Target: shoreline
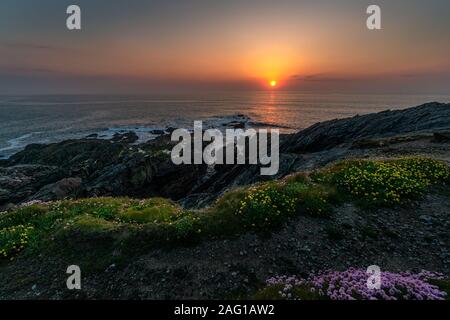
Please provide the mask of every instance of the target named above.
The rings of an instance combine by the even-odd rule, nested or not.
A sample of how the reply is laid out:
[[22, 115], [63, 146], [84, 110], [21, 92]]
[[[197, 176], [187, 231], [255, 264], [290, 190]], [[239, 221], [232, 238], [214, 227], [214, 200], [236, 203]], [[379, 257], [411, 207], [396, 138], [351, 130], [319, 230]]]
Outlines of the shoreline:
[[[75, 140], [51, 145], [30, 147], [0, 165], [0, 203], [10, 203], [0, 215], [0, 225], [6, 226], [27, 216], [39, 233], [31, 238], [31, 248], [0, 265], [0, 299], [32, 299], [36, 297], [58, 299], [250, 299], [266, 288], [266, 281], [277, 276], [305, 277], [315, 272], [326, 271], [365, 270], [368, 266], [377, 265], [384, 271], [399, 273], [410, 271], [417, 275], [424, 269], [450, 277], [449, 197], [450, 173], [450, 105], [432, 103], [400, 111], [392, 111], [321, 123], [286, 137], [280, 149], [283, 158], [280, 175], [270, 181], [258, 179], [257, 166], [218, 166], [211, 174], [205, 166], [173, 166], [163, 151], [170, 146], [167, 135], [137, 146], [128, 143], [137, 137], [130, 135], [120, 136], [116, 142], [95, 139]], [[81, 292], [64, 291], [65, 270], [74, 260], [82, 267], [85, 286]], [[247, 203], [259, 198], [259, 193], [282, 207], [282, 220], [273, 206], [264, 207], [264, 213], [271, 223], [259, 217]], [[368, 192], [359, 194], [360, 188], [372, 189], [371, 169], [375, 166], [383, 177], [375, 187], [392, 203], [385, 205]], [[328, 185], [326, 175], [337, 173], [345, 182]], [[429, 179], [435, 179], [437, 183], [425, 188], [419, 187]], [[298, 194], [294, 208], [290, 197], [293, 193]], [[348, 170], [349, 178], [335, 170]], [[30, 276], [33, 270], [39, 270], [39, 277]], [[353, 189], [340, 189], [353, 184]], [[277, 192], [265, 192], [274, 187]], [[27, 280], [18, 284], [18, 278]]]
[[194, 120], [210, 121], [214, 127], [221, 127], [220, 121], [232, 121], [240, 114], [245, 114], [255, 127], [279, 127], [281, 131], [291, 133], [313, 125], [318, 122], [383, 111], [389, 109], [393, 110], [402, 109], [428, 101], [432, 98], [450, 102], [450, 96], [406, 95], [381, 96], [344, 94], [335, 97], [326, 95], [320, 96], [278, 92], [270, 95], [254, 96], [248, 93], [217, 95], [192, 95], [191, 99], [173, 100], [169, 95], [163, 99], [149, 98], [137, 101], [131, 97], [119, 101], [107, 96], [101, 96], [93, 101], [76, 96], [64, 96], [60, 98], [22, 98], [13, 105], [5, 101], [0, 104], [0, 117], [4, 120], [0, 134], [0, 155], [9, 156], [30, 143], [53, 143], [71, 139], [79, 139], [92, 134], [105, 135], [105, 138], [112, 136], [114, 131], [134, 129], [142, 137], [141, 142], [146, 140], [145, 134], [149, 131], [177, 127], [190, 128]]
[[[111, 139], [98, 139], [98, 135], [90, 138], [68, 140], [50, 144], [32, 144], [9, 158], [0, 160], [0, 166], [5, 171], [6, 181], [11, 181], [14, 167], [18, 165], [35, 165], [42, 166], [42, 171], [53, 178], [47, 180], [42, 177], [38, 179], [32, 189], [26, 188], [23, 194], [18, 191], [21, 187], [20, 182], [16, 187], [6, 186], [7, 193], [3, 196], [3, 206], [11, 193], [17, 199], [27, 200], [45, 186], [51, 190], [43, 191], [49, 198], [56, 197], [51, 188], [59, 188], [58, 180], [71, 179], [80, 180], [75, 190], [68, 190], [62, 193], [77, 194], [86, 196], [95, 195], [128, 195], [140, 197], [151, 195], [159, 195], [182, 201], [186, 205], [195, 207], [203, 203], [209, 203], [230, 185], [239, 185], [255, 183], [261, 180], [257, 172], [259, 166], [218, 166], [212, 171], [205, 166], [175, 166], [167, 155], [176, 143], [170, 141], [170, 133], [161, 131], [154, 139], [141, 143], [136, 133], [115, 133]], [[371, 138], [384, 139], [387, 146], [391, 144], [388, 136], [412, 135], [412, 138], [401, 138], [415, 140], [414, 135], [424, 135], [425, 139], [433, 139], [433, 134], [450, 128], [450, 109], [448, 104], [429, 103], [421, 106], [395, 111], [387, 111], [349, 118], [332, 120], [318, 123], [297, 133], [282, 135], [280, 145], [280, 172], [273, 179], [280, 178], [294, 171], [325, 164], [347, 157], [364, 156], [364, 152], [370, 154], [373, 142], [366, 141]], [[234, 127], [247, 127], [251, 120], [243, 115], [238, 115], [239, 121], [229, 118], [221, 123], [225, 129], [229, 123]], [[39, 173], [29, 168], [22, 178], [19, 170], [17, 179], [26, 181], [25, 177], [32, 178]], [[186, 173], [186, 185], [179, 187], [175, 177], [180, 172]], [[103, 150], [103, 154], [96, 154], [94, 150]], [[123, 174], [132, 175], [122, 179]], [[170, 180], [165, 182], [164, 175]], [[97, 162], [102, 165], [93, 165]]]
[[[177, 128], [170, 126], [152, 126], [148, 127], [136, 126], [125, 126], [119, 127], [101, 128], [82, 133], [74, 133], [58, 138], [54, 137], [42, 138], [42, 139], [31, 143], [27, 142], [23, 143], [22, 141], [36, 135], [45, 135], [45, 132], [33, 132], [25, 134], [19, 137], [5, 141], [9, 146], [0, 148], [0, 159], [8, 159], [15, 154], [24, 150], [29, 144], [48, 144], [59, 143], [68, 140], [95, 139], [111, 140], [117, 134], [121, 135], [132, 132], [137, 135], [138, 139], [134, 144], [142, 144], [155, 139], [163, 135], [170, 133]], [[252, 128], [256, 129], [261, 128], [273, 128], [292, 133], [296, 132], [297, 130], [284, 126], [254, 121], [248, 116], [240, 114], [226, 116], [217, 116], [213, 118], [205, 118], [206, 129], [216, 128], [222, 131], [228, 129], [241, 128], [245, 129]]]

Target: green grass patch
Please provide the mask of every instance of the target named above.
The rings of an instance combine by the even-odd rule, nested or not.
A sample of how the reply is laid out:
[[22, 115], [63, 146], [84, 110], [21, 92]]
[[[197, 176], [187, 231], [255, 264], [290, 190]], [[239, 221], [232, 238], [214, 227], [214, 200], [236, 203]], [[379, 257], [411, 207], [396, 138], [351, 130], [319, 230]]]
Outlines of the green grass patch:
[[[444, 163], [432, 159], [416, 158], [405, 158], [394, 160], [379, 161], [361, 160], [344, 161], [330, 168], [310, 173], [299, 173], [280, 181], [260, 184], [231, 190], [223, 195], [209, 208], [187, 211], [170, 200], [159, 198], [140, 200], [125, 198], [97, 198], [59, 201], [25, 206], [0, 215], [0, 257], [10, 257], [22, 251], [39, 254], [45, 248], [56, 248], [62, 251], [73, 242], [81, 248], [73, 250], [95, 250], [102, 245], [105, 252], [118, 251], [118, 255], [139, 253], [155, 247], [191, 244], [206, 238], [222, 238], [249, 232], [267, 234], [298, 214], [306, 214], [317, 217], [325, 217], [331, 214], [336, 206], [346, 201], [354, 201], [364, 206], [392, 206], [406, 203], [419, 197], [432, 186], [447, 186], [450, 178], [449, 169]], [[337, 229], [324, 230], [330, 239], [339, 239], [343, 236]], [[363, 230], [363, 236], [376, 237], [371, 230]]]
[[146, 223], [152, 222], [157, 223], [175, 221], [183, 215], [182, 209], [171, 201], [163, 198], [153, 198], [151, 199], [143, 200], [138, 203], [127, 208], [118, 214], [117, 213], [117, 217], [121, 220], [125, 222]]
[[311, 289], [305, 286], [294, 286], [288, 293], [284, 292], [284, 284], [277, 284], [275, 285], [271, 285], [259, 290], [254, 294], [253, 298], [256, 300], [268, 301], [289, 299], [290, 300], [325, 300], [324, 296], [321, 296], [315, 292], [312, 292]]
[[317, 184], [309, 182], [292, 182], [286, 184], [284, 187], [284, 192], [295, 199], [297, 202], [297, 211], [306, 213], [313, 216], [327, 216], [331, 214], [333, 210], [333, 205], [339, 203], [337, 192], [333, 186]]
[[278, 226], [288, 218], [293, 216], [296, 210], [296, 198], [289, 194], [279, 185], [273, 183], [269, 183], [250, 188], [245, 198], [241, 201], [240, 206], [236, 214], [241, 217], [243, 223], [246, 228], [261, 231], [266, 231], [276, 226]]
[[34, 229], [32, 226], [18, 225], [16, 226], [0, 229], [0, 258], [9, 258], [22, 251], [28, 243], [30, 236]]
[[216, 201], [212, 207], [197, 212], [197, 216], [199, 217], [199, 224], [201, 225], [202, 233], [213, 237], [218, 236], [232, 236], [243, 232], [246, 230], [242, 222], [242, 216], [236, 214], [242, 202], [245, 198], [248, 191], [244, 188], [238, 188], [227, 192], [216, 200]]
[[436, 160], [424, 158], [405, 158], [401, 159], [380, 161], [362, 160], [352, 160], [344, 161], [334, 166], [329, 169], [316, 172], [313, 176], [313, 180], [322, 184], [328, 184], [336, 186], [341, 193], [347, 193], [352, 199], [357, 201], [360, 205], [369, 207], [386, 206], [392, 206], [406, 204], [421, 197], [430, 186], [449, 183], [450, 173], [448, 166], [444, 163]]

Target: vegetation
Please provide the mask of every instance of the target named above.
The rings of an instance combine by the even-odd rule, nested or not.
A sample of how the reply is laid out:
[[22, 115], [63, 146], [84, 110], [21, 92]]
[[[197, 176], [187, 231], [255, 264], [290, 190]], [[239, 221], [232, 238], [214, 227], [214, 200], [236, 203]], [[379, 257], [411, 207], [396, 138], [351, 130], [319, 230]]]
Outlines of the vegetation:
[[117, 214], [119, 219], [124, 222], [137, 223], [168, 223], [172, 221], [176, 220], [182, 216], [183, 212], [180, 208], [173, 203], [162, 198], [153, 198], [151, 199], [143, 200], [136, 204], [132, 204], [127, 208], [123, 210]]
[[439, 184], [449, 184], [450, 172], [446, 164], [439, 161], [425, 158], [403, 158], [403, 159], [380, 161], [358, 160], [350, 160], [344, 161], [330, 169], [318, 172], [314, 176], [315, 181], [334, 185], [343, 192], [348, 192], [353, 199], [358, 201], [362, 206], [391, 206], [407, 203], [422, 196], [428, 187]]
[[297, 209], [299, 212], [303, 212], [313, 216], [327, 216], [332, 213], [334, 204], [338, 204], [340, 201], [336, 190], [333, 186], [327, 185], [317, 184], [309, 182], [292, 182], [286, 184], [284, 188], [285, 192], [295, 198], [297, 202]]
[[236, 214], [242, 217], [242, 221], [247, 228], [261, 231], [270, 229], [275, 226], [279, 225], [289, 217], [290, 217], [295, 213], [296, 205], [296, 198], [293, 196], [288, 194], [281, 186], [274, 184], [266, 184], [264, 185], [250, 188], [246, 196], [243, 201], [241, 201], [240, 206]]
[[[151, 247], [188, 244], [204, 238], [218, 238], [246, 232], [267, 233], [298, 214], [307, 214], [318, 217], [330, 215], [335, 207], [344, 201], [354, 201], [361, 206], [386, 206], [403, 205], [423, 195], [431, 186], [448, 184], [450, 177], [449, 168], [443, 163], [435, 160], [420, 158], [404, 158], [395, 160], [377, 161], [360, 160], [344, 161], [327, 169], [314, 172], [297, 174], [280, 181], [260, 184], [247, 188], [235, 189], [223, 195], [208, 209], [187, 211], [168, 199], [159, 198], [136, 200], [125, 198], [100, 198], [28, 203], [11, 212], [0, 213], [0, 257], [9, 258], [24, 250], [29, 253], [46, 249], [76, 254], [77, 250], [82, 250], [87, 258], [91, 254], [97, 257], [91, 261], [98, 261], [99, 251], [115, 252], [115, 257], [133, 254]], [[335, 230], [325, 230], [331, 239], [339, 239], [343, 236]], [[74, 243], [78, 246], [67, 250]], [[89, 251], [90, 246], [96, 250]]]
[[351, 268], [349, 270], [343, 271], [329, 271], [317, 274], [311, 274], [306, 278], [299, 278], [295, 276], [288, 277], [284, 276], [271, 278], [266, 281], [266, 286], [260, 290], [255, 294], [255, 298], [266, 300], [444, 300], [448, 298], [448, 294], [445, 287], [449, 283], [444, 278], [442, 274], [426, 271], [422, 271], [419, 273], [403, 273], [381, 272], [380, 279], [382, 283], [379, 288], [369, 288], [367, 284], [368, 282], [368, 275], [366, 270]]
[[21, 251], [24, 249], [28, 242], [30, 233], [31, 233], [33, 228], [28, 226], [21, 225], [17, 225], [17, 226], [6, 228], [0, 230], [0, 257], [8, 258]]
[[257, 291], [253, 297], [256, 300], [263, 300], [265, 301], [276, 300], [328, 300], [314, 291], [311, 291], [310, 287], [303, 285], [293, 285], [289, 290], [285, 290], [286, 286], [281, 283], [269, 285]]

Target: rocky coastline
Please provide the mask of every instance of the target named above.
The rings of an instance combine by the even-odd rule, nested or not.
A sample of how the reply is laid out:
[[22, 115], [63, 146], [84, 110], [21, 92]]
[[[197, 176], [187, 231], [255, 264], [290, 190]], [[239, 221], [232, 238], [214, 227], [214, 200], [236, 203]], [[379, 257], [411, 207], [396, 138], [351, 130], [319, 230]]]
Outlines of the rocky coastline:
[[[251, 184], [265, 178], [256, 173], [259, 167], [244, 165], [217, 165], [212, 172], [206, 165], [186, 165], [176, 166], [171, 162], [170, 151], [175, 143], [170, 141], [170, 133], [163, 131], [157, 139], [136, 145], [137, 137], [134, 132], [118, 133], [109, 140], [99, 139], [94, 136], [51, 144], [32, 144], [8, 159], [0, 160], [0, 209], [4, 209], [20, 203], [35, 200], [45, 201], [79, 197], [126, 196], [141, 198], [153, 196], [162, 196], [178, 201], [188, 207], [199, 207], [207, 205], [219, 195], [234, 186]], [[430, 148], [436, 149], [441, 142], [445, 147], [449, 140], [450, 122], [450, 104], [429, 103], [420, 106], [403, 110], [385, 112], [323, 122], [294, 134], [282, 135], [280, 145], [280, 172], [272, 179], [278, 179], [297, 171], [306, 170], [324, 166], [340, 159], [360, 157], [381, 156], [388, 150], [416, 141], [430, 141]], [[416, 152], [430, 153], [424, 147]], [[233, 121], [233, 127], [238, 125]]]
[[[322, 218], [300, 215], [267, 235], [247, 232], [229, 237], [213, 237], [203, 241], [171, 247], [152, 248], [133, 256], [132, 260], [114, 260], [116, 249], [104, 254], [112, 259], [104, 269], [86, 272], [85, 289], [76, 293], [63, 291], [65, 272], [58, 273], [74, 256], [19, 255], [13, 262], [0, 262], [0, 299], [11, 298], [23, 299], [36, 298], [69, 299], [78, 298], [117, 299], [193, 299], [249, 298], [269, 277], [288, 274], [305, 275], [313, 271], [379, 265], [385, 270], [398, 271], [427, 269], [450, 276], [450, 192], [446, 186], [404, 206], [393, 208], [385, 207], [366, 209], [349, 202], [337, 205], [332, 215]], [[217, 166], [212, 169], [205, 165], [174, 166], [167, 151], [173, 146], [168, 133], [161, 134], [157, 139], [136, 145], [135, 133], [130, 132], [107, 141], [93, 137], [45, 145], [31, 145], [8, 159], [0, 160], [0, 211], [10, 212], [25, 202], [105, 197], [127, 197], [137, 199], [156, 197], [168, 198], [187, 210], [206, 210], [226, 191], [260, 182], [267, 179], [256, 174], [258, 167], [245, 165]], [[293, 174], [328, 167], [342, 160], [357, 159], [393, 159], [403, 157], [425, 157], [435, 159], [450, 166], [450, 104], [433, 102], [412, 108], [323, 122], [294, 134], [281, 136], [280, 174], [270, 179], [281, 180]], [[72, 236], [80, 245], [95, 251], [96, 241], [110, 241], [104, 233], [88, 241], [75, 232]]]

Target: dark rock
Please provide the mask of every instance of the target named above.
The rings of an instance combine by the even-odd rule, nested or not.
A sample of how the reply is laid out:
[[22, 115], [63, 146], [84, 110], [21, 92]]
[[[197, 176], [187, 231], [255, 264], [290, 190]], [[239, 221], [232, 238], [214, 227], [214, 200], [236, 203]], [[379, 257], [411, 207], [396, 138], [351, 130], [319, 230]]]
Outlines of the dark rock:
[[[61, 167], [69, 171], [86, 171], [96, 170], [110, 163], [118, 161], [121, 154], [129, 149], [128, 145], [121, 143], [111, 143], [110, 141], [93, 139], [93, 140], [82, 139], [80, 140], [68, 140], [58, 143], [43, 145], [39, 145], [35, 144], [27, 146], [24, 150], [12, 156], [9, 160], [9, 165], [32, 164], [38, 164]], [[88, 174], [91, 172], [84, 172]]]
[[26, 200], [35, 200], [37, 199], [45, 201], [55, 200], [59, 200], [74, 196], [78, 193], [82, 183], [82, 179], [77, 177], [72, 178], [65, 178], [60, 180], [56, 182], [45, 186], [39, 190], [36, 194]]
[[2, 212], [12, 210], [16, 208], [16, 205], [12, 203], [5, 203], [7, 204], [0, 205], [0, 212]]
[[151, 130], [150, 133], [153, 134], [157, 135], [161, 135], [165, 134], [165, 131], [163, 130], [157, 129], [153, 129], [155, 130]]
[[45, 185], [56, 182], [64, 176], [64, 171], [59, 168], [54, 166], [38, 165], [29, 164], [31, 165], [20, 165], [3, 168], [0, 167], [0, 206], [9, 203], [17, 203], [33, 195]]
[[173, 145], [168, 134], [138, 146], [128, 145], [128, 140], [120, 139], [116, 142], [98, 139], [91, 139], [69, 140], [58, 143], [46, 145], [31, 145], [9, 159], [5, 167], [0, 167], [0, 205], [9, 202], [17, 203], [29, 199], [47, 200], [78, 196], [82, 197], [101, 196], [128, 196], [139, 197], [162, 196], [174, 199], [179, 199], [189, 194], [207, 170], [205, 165], [187, 165], [177, 166], [172, 163], [169, 153]]
[[233, 121], [225, 124], [223, 125], [229, 127], [236, 129], [245, 129], [246, 124], [244, 123], [246, 122], [237, 121]]
[[[137, 145], [132, 145], [138, 138], [135, 132], [117, 133], [112, 140], [96, 139], [69, 140], [48, 145], [36, 144], [29, 145], [22, 151], [5, 160], [0, 160], [0, 206], [9, 203], [18, 203], [27, 199], [56, 199], [64, 197], [119, 196], [141, 197], [162, 196], [177, 200], [188, 207], [202, 207], [206, 206], [231, 187], [250, 184], [270, 179], [279, 179], [295, 171], [310, 170], [327, 165], [329, 163], [357, 155], [365, 155], [380, 147], [372, 144], [380, 136], [385, 138], [396, 134], [419, 131], [444, 132], [450, 128], [450, 104], [429, 103], [415, 108], [397, 111], [390, 111], [369, 115], [320, 123], [293, 135], [284, 135], [280, 137], [281, 141], [280, 167], [277, 175], [270, 177], [260, 175], [260, 165], [217, 165], [210, 169], [205, 165], [174, 165], [170, 158], [170, 151], [175, 144], [170, 139], [170, 134], [164, 134], [151, 141]], [[389, 139], [387, 143], [393, 146], [413, 141], [409, 138]], [[236, 121], [235, 125], [240, 126], [246, 123]], [[357, 140], [358, 148], [353, 147]]]
[[115, 133], [111, 140], [111, 141], [116, 142], [126, 143], [131, 144], [135, 142], [139, 139], [135, 132], [133, 131], [128, 131], [130, 132], [122, 133]]
[[165, 131], [166, 133], [171, 134], [177, 129], [173, 127], [168, 127]]
[[434, 141], [439, 142], [450, 142], [450, 132], [435, 132], [434, 135]]
[[297, 153], [315, 152], [323, 150], [327, 150], [345, 143], [350, 143], [356, 140], [360, 140], [364, 138], [387, 137], [405, 133], [427, 131], [450, 128], [450, 104], [444, 104], [435, 102], [404, 110], [388, 111], [343, 119], [327, 121], [316, 124], [291, 136], [281, 147], [281, 151]]

